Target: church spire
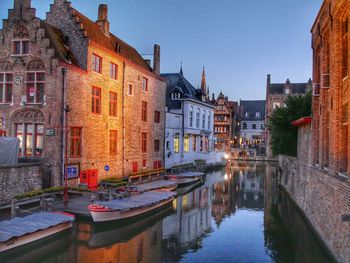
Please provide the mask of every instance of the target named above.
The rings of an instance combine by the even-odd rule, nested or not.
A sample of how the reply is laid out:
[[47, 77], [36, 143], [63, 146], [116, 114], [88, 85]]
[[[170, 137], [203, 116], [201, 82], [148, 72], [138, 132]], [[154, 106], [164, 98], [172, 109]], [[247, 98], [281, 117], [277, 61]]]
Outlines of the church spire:
[[201, 82], [201, 86], [202, 94], [207, 94], [207, 90], [206, 89], [207, 87], [206, 82], [205, 67], [203, 66], [202, 78]]
[[180, 73], [183, 77], [183, 71], [182, 64], [182, 60], [181, 62]]

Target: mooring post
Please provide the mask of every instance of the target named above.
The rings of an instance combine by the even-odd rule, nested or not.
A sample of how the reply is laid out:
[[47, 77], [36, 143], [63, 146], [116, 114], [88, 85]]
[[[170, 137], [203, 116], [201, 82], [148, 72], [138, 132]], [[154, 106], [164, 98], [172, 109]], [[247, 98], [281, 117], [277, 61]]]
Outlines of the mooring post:
[[17, 209], [18, 209], [16, 205], [17, 198], [16, 200], [16, 198], [12, 198], [11, 203], [11, 218], [15, 218], [17, 214]]
[[112, 193], [111, 186], [109, 186], [108, 191], [108, 198], [110, 202], [113, 198], [112, 197]]
[[43, 211], [45, 210], [45, 199], [42, 195], [40, 198], [40, 210]]

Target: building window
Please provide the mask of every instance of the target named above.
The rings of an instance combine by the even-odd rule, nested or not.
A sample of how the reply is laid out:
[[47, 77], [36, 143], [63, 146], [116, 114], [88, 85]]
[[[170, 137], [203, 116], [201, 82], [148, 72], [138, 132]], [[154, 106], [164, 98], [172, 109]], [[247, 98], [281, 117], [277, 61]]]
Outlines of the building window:
[[256, 112], [256, 113], [255, 117], [258, 118], [260, 118], [260, 112]]
[[28, 72], [26, 76], [26, 95], [27, 103], [40, 103], [44, 102], [44, 98], [45, 78], [45, 73], [43, 72]]
[[154, 169], [160, 169], [161, 167], [161, 162], [159, 159], [158, 161], [154, 161]]
[[247, 112], [245, 112], [245, 117], [248, 118], [249, 117], [249, 113]]
[[179, 153], [179, 136], [177, 133], [174, 138], [174, 153]]
[[348, 77], [348, 58], [349, 60], [348, 51], [348, 19], [347, 19], [343, 22], [342, 37], [342, 74], [344, 79], [347, 75]]
[[246, 130], [247, 128], [247, 123], [243, 122], [243, 129]]
[[288, 94], [286, 95], [290, 94], [290, 89], [288, 88], [285, 89], [285, 94]]
[[138, 171], [138, 163], [137, 162], [133, 162], [132, 165], [132, 171], [133, 173], [137, 173]]
[[196, 152], [197, 150], [197, 136], [194, 135], [192, 138], [194, 139], [192, 139], [193, 141], [192, 142], [193, 152]]
[[252, 129], [256, 130], [255, 129], [257, 128], [256, 124], [252, 124]]
[[93, 71], [98, 73], [102, 73], [102, 57], [99, 56], [95, 54], [94, 53], [92, 57], [93, 67]]
[[145, 153], [147, 152], [147, 133], [142, 133], [142, 140], [141, 144], [142, 152]]
[[204, 109], [202, 116], [202, 128], [205, 129], [206, 117], [206, 112]]
[[99, 114], [101, 114], [101, 89], [96, 87], [93, 87], [92, 90], [92, 113]]
[[22, 156], [41, 156], [43, 152], [43, 124], [16, 124], [16, 136], [19, 140], [20, 142], [19, 151], [19, 155]]
[[189, 127], [191, 127], [192, 129], [193, 125], [193, 108], [191, 105], [189, 113]]
[[160, 140], [154, 140], [154, 152], [159, 152], [160, 150]]
[[82, 128], [70, 128], [70, 156], [73, 157], [81, 157], [82, 152], [81, 149], [82, 143], [81, 145], [82, 135]]
[[208, 152], [209, 152], [209, 137], [207, 136], [205, 136], [205, 151]]
[[199, 128], [200, 126], [200, 109], [198, 108], [196, 112], [196, 128]]
[[119, 79], [118, 78], [118, 65], [115, 64], [111, 62], [110, 65], [110, 78], [114, 79], [115, 80]]
[[190, 149], [189, 142], [189, 136], [187, 135], [185, 135], [184, 140], [184, 152], [189, 152], [189, 147]]
[[274, 109], [280, 108], [280, 103], [278, 102], [273, 102], [273, 110], [276, 110]]
[[155, 123], [160, 123], [160, 118], [161, 120], [160, 116], [160, 112], [159, 111], [155, 111], [155, 120], [154, 118]]
[[264, 125], [262, 123], [261, 125], [261, 130], [265, 129], [264, 128]]
[[181, 98], [181, 94], [178, 92], [173, 92], [171, 95], [172, 100], [177, 100]]
[[208, 130], [211, 130], [211, 115], [209, 112], [208, 119]]
[[131, 96], [133, 95], [133, 85], [132, 84], [128, 84], [128, 95]]
[[169, 150], [170, 148], [170, 141], [166, 141], [166, 149]]
[[112, 155], [116, 155], [117, 153], [117, 131], [113, 130], [111, 130], [110, 133], [110, 154]]
[[0, 73], [0, 103], [11, 103], [12, 101], [12, 97], [13, 79], [13, 74], [11, 73]]
[[13, 43], [13, 55], [28, 55], [29, 53], [29, 40], [14, 40]]
[[142, 90], [144, 91], [148, 91], [148, 79], [144, 77], [142, 79]]
[[116, 117], [117, 115], [117, 93], [111, 92], [109, 94], [109, 115], [112, 116]]
[[143, 160], [142, 165], [143, 163], [143, 169], [147, 168], [147, 160]]
[[147, 122], [147, 102], [142, 101], [142, 111], [141, 113], [142, 121]]

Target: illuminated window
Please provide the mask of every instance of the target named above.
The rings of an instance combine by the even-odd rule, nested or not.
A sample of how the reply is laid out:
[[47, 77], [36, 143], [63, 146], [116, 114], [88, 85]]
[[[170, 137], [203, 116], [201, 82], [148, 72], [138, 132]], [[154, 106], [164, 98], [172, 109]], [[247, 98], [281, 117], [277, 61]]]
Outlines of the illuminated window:
[[288, 88], [285, 89], [285, 94], [290, 94], [290, 89]]
[[147, 152], [147, 133], [142, 133], [142, 139], [141, 144], [142, 152], [145, 153]]
[[161, 120], [160, 116], [160, 112], [159, 111], [155, 111], [155, 121], [154, 119], [155, 123], [160, 123], [160, 118]]
[[27, 103], [40, 103], [44, 102], [44, 98], [45, 80], [45, 73], [43, 72], [29, 72], [27, 73], [26, 82], [26, 93]]
[[208, 152], [209, 152], [209, 137], [207, 136], [205, 136], [205, 151]]
[[147, 102], [142, 101], [142, 111], [141, 113], [142, 121], [147, 122]]
[[109, 94], [109, 115], [112, 116], [116, 117], [117, 115], [117, 93], [111, 92]]
[[81, 152], [82, 154], [81, 147], [82, 143], [81, 145], [82, 128], [70, 128], [70, 156], [73, 157], [81, 157]]
[[132, 96], [133, 94], [133, 86], [134, 85], [130, 84], [128, 86], [128, 95]]
[[179, 153], [179, 136], [177, 133], [174, 138], [174, 153]]
[[117, 154], [117, 131], [113, 130], [111, 130], [110, 133], [110, 154], [114, 154], [113, 155]]
[[13, 41], [13, 55], [25, 55], [29, 54], [29, 40], [17, 40]]
[[13, 74], [11, 73], [0, 73], [0, 103], [11, 103], [12, 101], [12, 97], [13, 79]]
[[278, 102], [273, 102], [273, 110], [276, 110], [274, 109], [280, 108], [280, 103]]
[[118, 78], [118, 65], [115, 64], [111, 62], [110, 65], [110, 78], [114, 79], [115, 80], [119, 79]]
[[142, 90], [144, 91], [148, 91], [148, 79], [144, 77], [142, 79]]
[[19, 140], [20, 142], [19, 151], [19, 155], [22, 156], [41, 156], [43, 152], [43, 124], [16, 124], [16, 136]]
[[184, 140], [184, 152], [189, 152], [189, 147], [190, 149], [189, 142], [189, 136], [187, 135], [185, 135]]
[[193, 152], [196, 152], [197, 150], [197, 136], [194, 135], [192, 138], [193, 138], [192, 141]]
[[92, 59], [93, 67], [93, 71], [98, 73], [102, 73], [102, 57], [99, 56], [95, 54], [93, 54]]
[[96, 87], [93, 87], [92, 90], [92, 113], [99, 114], [101, 114], [101, 89]]
[[160, 140], [154, 140], [154, 152], [159, 152], [160, 150]]

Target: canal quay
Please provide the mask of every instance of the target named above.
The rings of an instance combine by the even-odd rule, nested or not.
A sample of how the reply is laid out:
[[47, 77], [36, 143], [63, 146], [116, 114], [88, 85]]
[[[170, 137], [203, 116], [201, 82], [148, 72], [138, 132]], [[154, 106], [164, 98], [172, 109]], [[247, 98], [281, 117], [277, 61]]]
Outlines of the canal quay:
[[0, 256], [0, 262], [108, 262], [131, 263], [142, 262], [146, 263], [177, 262], [279, 262], [283, 263], [294, 262], [333, 262], [306, 223], [294, 205], [278, 186], [278, 166], [274, 164], [264, 164], [260, 162], [236, 162], [228, 167], [208, 172], [204, 183], [183, 189], [172, 205], [161, 210], [125, 224], [108, 223], [96, 224], [90, 221], [79, 218], [75, 223], [72, 231], [56, 237], [42, 243], [17, 250], [12, 255]]

